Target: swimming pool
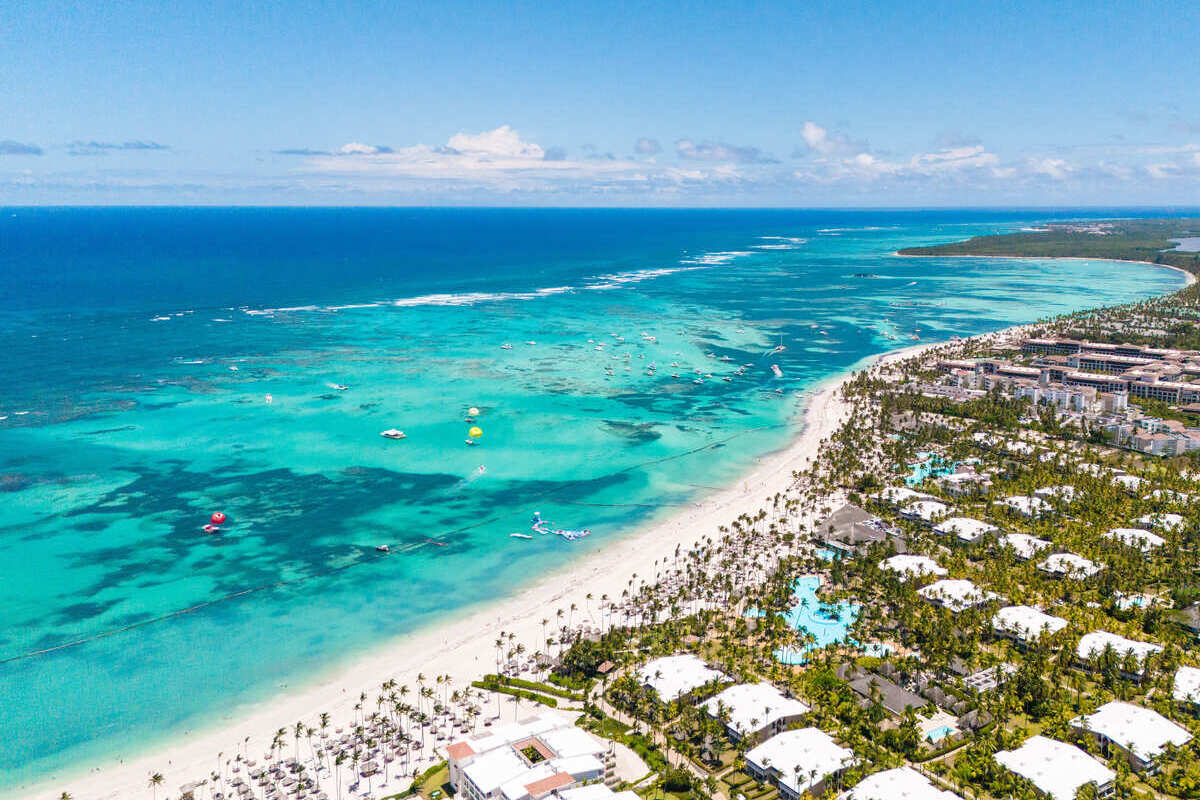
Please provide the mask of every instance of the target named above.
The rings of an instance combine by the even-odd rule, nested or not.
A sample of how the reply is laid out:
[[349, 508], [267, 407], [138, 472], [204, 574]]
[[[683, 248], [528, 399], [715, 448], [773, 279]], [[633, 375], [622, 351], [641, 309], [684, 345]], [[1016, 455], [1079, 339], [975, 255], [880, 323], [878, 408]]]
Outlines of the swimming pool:
[[813, 553], [819, 558], [826, 561], [833, 561], [839, 558], [840, 554], [832, 548], [819, 548]]
[[930, 743], [935, 743], [943, 739], [954, 732], [954, 729], [949, 726], [943, 725], [928, 732], [925, 737]]
[[818, 600], [817, 591], [823, 580], [818, 576], [805, 576], [796, 580], [793, 589], [794, 605], [785, 617], [789, 625], [799, 631], [806, 631], [813, 635], [814, 641], [800, 648], [789, 646], [776, 649], [774, 657], [783, 664], [796, 665], [805, 663], [809, 652], [848, 640], [848, 632], [859, 614], [860, 605], [849, 602], [828, 604]]

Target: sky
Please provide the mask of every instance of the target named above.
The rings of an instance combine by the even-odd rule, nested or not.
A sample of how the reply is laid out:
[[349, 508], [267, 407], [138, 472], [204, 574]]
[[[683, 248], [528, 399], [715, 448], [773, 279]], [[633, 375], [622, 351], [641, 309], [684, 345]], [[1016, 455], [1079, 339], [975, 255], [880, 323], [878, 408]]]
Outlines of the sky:
[[906, 207], [919, 206], [1200, 205], [1200, 4], [1192, 0], [823, 2], [424, 2], [170, 2], [6, 0], [0, 6], [0, 204], [431, 205]]

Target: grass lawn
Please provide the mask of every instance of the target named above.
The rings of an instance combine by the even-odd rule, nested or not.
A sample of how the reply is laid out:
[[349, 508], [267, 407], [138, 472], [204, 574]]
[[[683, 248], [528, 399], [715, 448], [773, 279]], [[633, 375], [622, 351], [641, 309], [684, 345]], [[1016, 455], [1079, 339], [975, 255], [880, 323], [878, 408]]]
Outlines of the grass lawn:
[[436, 800], [452, 795], [453, 791], [449, 783], [449, 765], [444, 762], [422, 776], [417, 787], [417, 793], [427, 800]]

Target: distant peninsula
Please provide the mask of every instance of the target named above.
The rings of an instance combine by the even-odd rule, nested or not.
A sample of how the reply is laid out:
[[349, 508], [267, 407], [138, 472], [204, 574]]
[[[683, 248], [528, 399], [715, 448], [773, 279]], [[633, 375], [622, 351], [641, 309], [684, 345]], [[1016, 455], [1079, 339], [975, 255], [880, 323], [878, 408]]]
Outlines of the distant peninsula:
[[1200, 218], [1187, 218], [1098, 220], [1051, 223], [1014, 233], [976, 237], [963, 241], [931, 246], [906, 248], [897, 252], [900, 256], [981, 256], [1102, 259], [1146, 262], [1176, 267], [1200, 276]]

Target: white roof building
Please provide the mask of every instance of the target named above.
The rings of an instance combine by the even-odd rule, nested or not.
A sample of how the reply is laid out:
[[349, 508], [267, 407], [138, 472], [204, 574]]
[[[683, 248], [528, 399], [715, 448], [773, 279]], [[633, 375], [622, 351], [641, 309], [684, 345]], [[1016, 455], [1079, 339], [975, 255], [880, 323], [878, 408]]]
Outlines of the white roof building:
[[1032, 455], [1036, 452], [1036, 448], [1027, 442], [1016, 440], [1010, 440], [1004, 443], [1005, 449], [1016, 454], [1028, 456]]
[[946, 516], [950, 511], [950, 507], [943, 503], [936, 500], [919, 500], [910, 504], [900, 512], [901, 516], [907, 519], [931, 524], [934, 520]]
[[1172, 696], [1175, 701], [1196, 704], [1200, 704], [1200, 668], [1184, 666], [1178, 669], [1174, 678]]
[[[605, 777], [604, 755], [608, 747], [555, 712], [545, 712], [537, 716], [495, 728], [483, 735], [467, 737], [449, 744], [446, 748], [451, 784], [469, 800], [527, 800], [543, 797], [553, 791], [586, 780], [597, 780]], [[537, 752], [535, 757], [528, 757], [525, 751]]]
[[841, 746], [828, 734], [816, 728], [809, 728], [784, 731], [747, 752], [745, 758], [748, 768], [761, 775], [771, 776], [778, 785], [794, 798], [808, 790], [820, 784], [827, 778], [857, 763], [854, 752]]
[[952, 517], [941, 522], [933, 528], [934, 532], [940, 535], [953, 536], [964, 542], [973, 542], [985, 535], [998, 530], [996, 526], [976, 519], [965, 517]]
[[994, 757], [997, 762], [1011, 771], [1029, 780], [1042, 792], [1055, 800], [1074, 800], [1079, 787], [1091, 782], [1102, 790], [1106, 789], [1116, 777], [1116, 773], [1078, 747], [1039, 735], [1035, 735], [1023, 743], [1021, 747], [1011, 751], [998, 751]]
[[722, 708], [728, 713], [726, 725], [737, 737], [754, 736], [769, 728], [775, 730], [807, 713], [811, 709], [805, 703], [785, 696], [781, 691], [770, 683], [762, 682], [754, 684], [741, 684], [730, 687], [703, 703], [703, 707], [711, 717], [719, 718]]
[[715, 680], [719, 681], [726, 680], [726, 675], [709, 667], [703, 660], [692, 654], [685, 654], [659, 658], [649, 662], [638, 670], [639, 680], [646, 686], [654, 690], [662, 701], [667, 702], [678, 699]]
[[925, 776], [908, 766], [877, 772], [867, 777], [853, 788], [840, 796], [838, 800], [963, 800], [960, 796], [952, 792], [938, 788]]
[[1143, 482], [1139, 477], [1127, 474], [1113, 475], [1113, 481], [1120, 485], [1124, 488], [1131, 491], [1138, 489]]
[[1055, 486], [1039, 488], [1034, 492], [1034, 496], [1052, 503], [1056, 500], [1065, 504], [1068, 504], [1074, 500], [1076, 495], [1076, 490], [1074, 486], [1070, 485], [1063, 485], [1059, 486]]
[[1055, 576], [1081, 580], [1097, 574], [1104, 566], [1081, 556], [1068, 552], [1052, 554], [1037, 566], [1045, 572]]
[[905, 506], [913, 502], [923, 500], [937, 500], [936, 496], [916, 491], [907, 487], [899, 486], [885, 488], [871, 497], [874, 499], [889, 503], [896, 506]]
[[1036, 640], [1043, 634], [1055, 634], [1068, 626], [1066, 619], [1047, 614], [1031, 606], [1017, 605], [1000, 608], [992, 619], [992, 627], [998, 633], [1009, 636], [1022, 643], [1028, 643]]
[[1022, 495], [1016, 495], [994, 501], [996, 504], [1006, 506], [1018, 514], [1027, 518], [1039, 517], [1052, 510], [1052, 506], [1041, 498]]
[[1176, 530], [1182, 526], [1184, 522], [1184, 517], [1175, 513], [1161, 513], [1159, 514], [1148, 514], [1138, 518], [1137, 522], [1140, 524], [1169, 531]]
[[1041, 539], [1025, 533], [1010, 533], [1001, 535], [1000, 540], [1001, 546], [1007, 546], [1013, 549], [1016, 556], [1023, 560], [1029, 560], [1041, 550], [1050, 547], [1052, 543], [1047, 540]]
[[902, 580], [927, 575], [945, 576], [949, 572], [940, 566], [932, 559], [921, 555], [902, 554], [890, 557], [881, 562], [879, 567], [899, 574]]
[[1144, 661], [1147, 656], [1163, 650], [1159, 645], [1128, 639], [1122, 636], [1102, 630], [1097, 630], [1082, 636], [1077, 647], [1077, 655], [1080, 660], [1090, 660], [1098, 656], [1111, 647], [1119, 659], [1123, 660], [1130, 654], [1136, 657], [1139, 663]]
[[968, 608], [980, 605], [998, 597], [995, 593], [983, 591], [969, 580], [955, 579], [942, 579], [918, 590], [919, 594], [927, 601], [955, 612], [960, 612]]
[[1102, 706], [1093, 713], [1075, 718], [1070, 723], [1073, 727], [1092, 733], [1127, 752], [1144, 764], [1148, 764], [1162, 754], [1167, 745], [1181, 746], [1192, 739], [1192, 735], [1185, 729], [1151, 709], [1125, 702], [1113, 701]]
[[1102, 534], [1102, 537], [1117, 541], [1146, 553], [1165, 544], [1165, 539], [1149, 531], [1138, 528], [1126, 528], [1122, 527], [1112, 529]]

